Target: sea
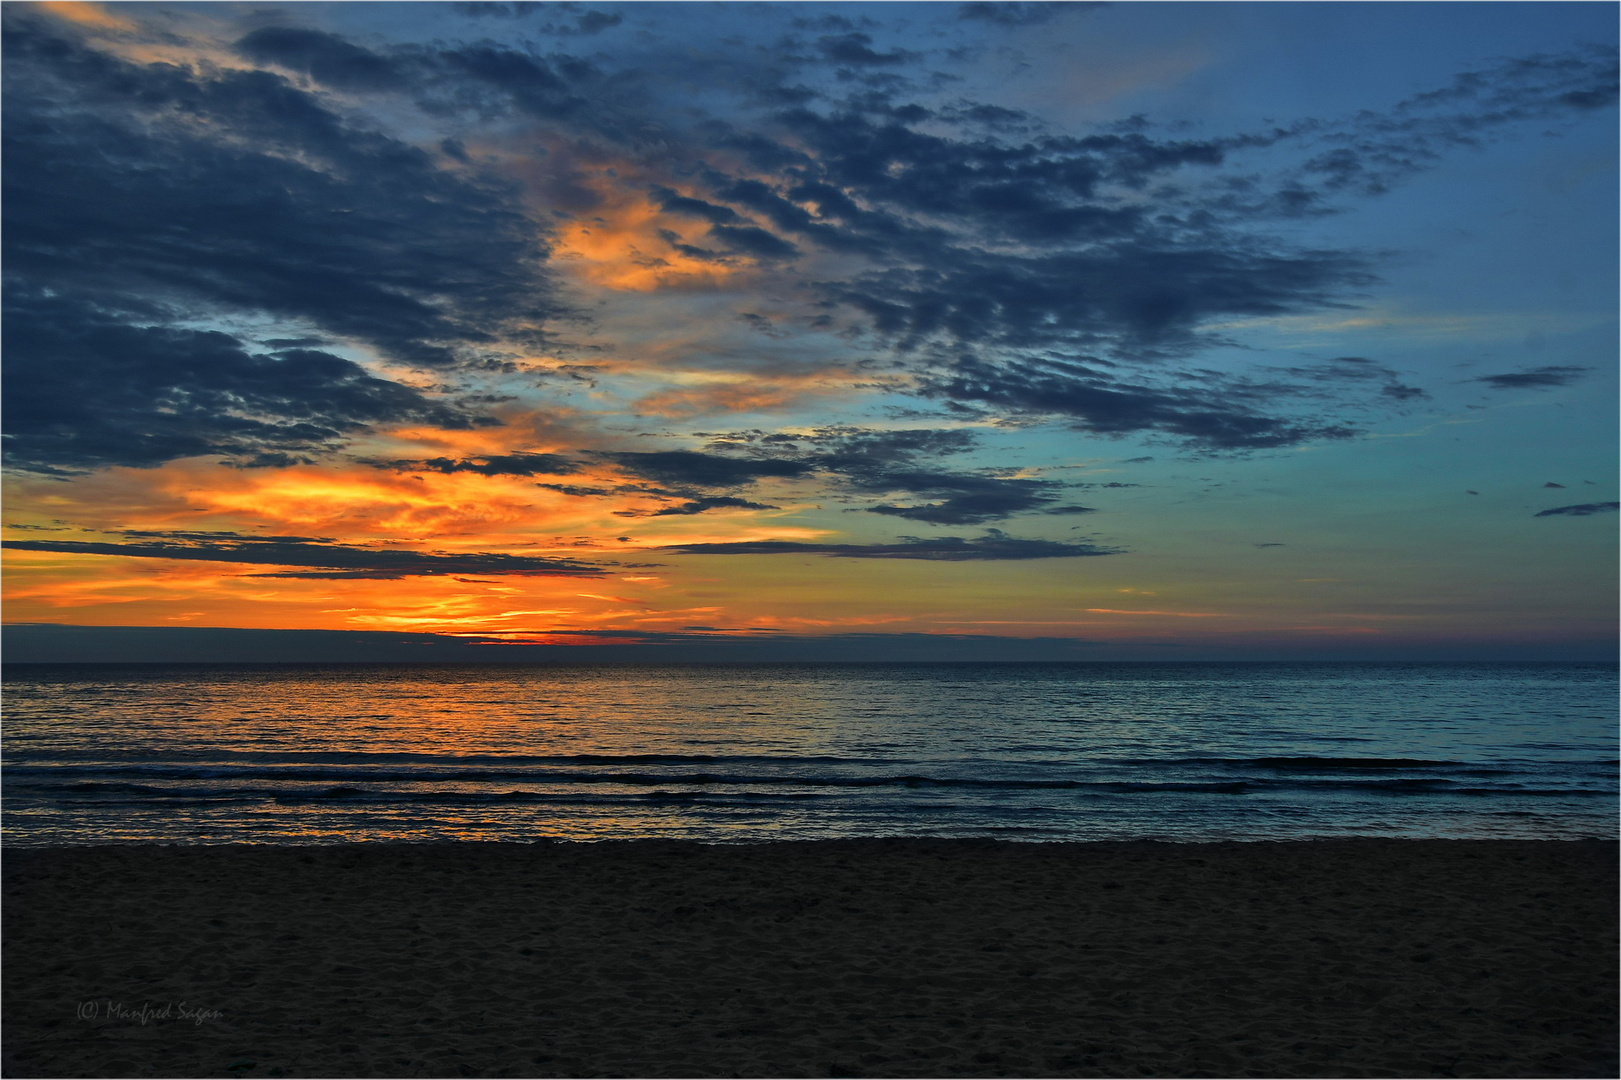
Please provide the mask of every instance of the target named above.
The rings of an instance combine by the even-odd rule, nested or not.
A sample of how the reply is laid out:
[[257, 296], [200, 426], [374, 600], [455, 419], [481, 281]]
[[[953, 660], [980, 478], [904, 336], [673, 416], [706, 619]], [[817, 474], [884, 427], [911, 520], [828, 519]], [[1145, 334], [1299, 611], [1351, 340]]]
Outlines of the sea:
[[7, 665], [0, 779], [0, 837], [9, 845], [179, 844], [682, 839], [722, 843], [885, 836], [984, 837], [1029, 841], [1160, 840], [1285, 840], [1350, 836], [1567, 839], [1617, 836], [1617, 665], [1605, 663], [880, 663], [751, 665]]

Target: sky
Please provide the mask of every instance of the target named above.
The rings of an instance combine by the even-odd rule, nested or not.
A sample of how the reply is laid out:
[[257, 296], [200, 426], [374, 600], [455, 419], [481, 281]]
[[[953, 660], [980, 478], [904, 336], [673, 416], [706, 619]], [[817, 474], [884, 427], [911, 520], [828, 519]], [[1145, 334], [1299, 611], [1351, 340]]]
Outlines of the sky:
[[11, 4], [4, 7], [4, 615], [10, 641], [43, 634], [97, 660], [117, 641], [303, 640], [336, 658], [348, 643], [394, 641], [586, 656], [1078, 659], [1611, 659], [1616, 629], [1617, 7], [1607, 3]]

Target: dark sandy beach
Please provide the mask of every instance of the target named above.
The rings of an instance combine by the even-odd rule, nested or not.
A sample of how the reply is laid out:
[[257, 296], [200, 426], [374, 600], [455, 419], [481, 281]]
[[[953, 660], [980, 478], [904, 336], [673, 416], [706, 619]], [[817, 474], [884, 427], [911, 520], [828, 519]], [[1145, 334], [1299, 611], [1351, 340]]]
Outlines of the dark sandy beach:
[[666, 842], [582, 844], [10, 850], [5, 856], [4, 1067], [5, 1076], [1557, 1076], [1617, 1075], [1617, 845], [1607, 842], [1361, 840], [1254, 844], [1010, 844], [979, 841], [877, 840], [725, 847]]

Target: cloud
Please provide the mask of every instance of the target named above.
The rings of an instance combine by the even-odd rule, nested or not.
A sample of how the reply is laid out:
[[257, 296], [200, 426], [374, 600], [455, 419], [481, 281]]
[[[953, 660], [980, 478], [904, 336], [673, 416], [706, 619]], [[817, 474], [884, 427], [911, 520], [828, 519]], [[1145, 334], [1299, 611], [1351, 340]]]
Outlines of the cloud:
[[617, 493], [620, 489], [615, 488], [537, 483], [537, 487], [553, 490], [574, 497], [603, 497]]
[[716, 509], [773, 510], [777, 507], [728, 496], [695, 499], [676, 506], [671, 506], [648, 512], [615, 512], [622, 516], [647, 516], [651, 517], [701, 514]]
[[[271, 319], [280, 338], [316, 337], [416, 368], [499, 366], [509, 349], [536, 355], [567, 308], [554, 282], [553, 230], [589, 230], [629, 205], [650, 215], [623, 246], [650, 290], [693, 286], [746, 265], [754, 285], [786, 297], [767, 323], [789, 335], [832, 333], [895, 373], [894, 385], [967, 415], [1058, 418], [1103, 435], [1173, 438], [1199, 450], [1238, 451], [1349, 437], [1350, 423], [1306, 415], [1304, 402], [1355, 393], [1393, 410], [1425, 393], [1356, 356], [1327, 364], [1349, 390], [1305, 374], [1275, 393], [1166, 367], [1213, 342], [1221, 320], [1274, 317], [1349, 305], [1376, 278], [1374, 256], [1291, 243], [1270, 226], [1352, 196], [1374, 194], [1452, 150], [1587, 113], [1613, 97], [1614, 58], [1589, 49], [1501, 62], [1386, 110], [1196, 138], [1138, 120], [1080, 133], [1053, 132], [1025, 114], [974, 101], [905, 100], [926, 57], [874, 42], [875, 23], [838, 16], [800, 20], [805, 37], [768, 47], [573, 53], [487, 40], [374, 46], [311, 26], [261, 25], [235, 41], [236, 55], [262, 69], [133, 60], [101, 51], [20, 4], [6, 8], [5, 257], [8, 296], [70, 296], [97, 319], [202, 348], [199, 327]], [[402, 419], [453, 426], [487, 422], [472, 407], [402, 386], [390, 392], [345, 368], [303, 361], [263, 370], [305, 372], [279, 402], [267, 387], [210, 427], [204, 406], [173, 405], [177, 387], [155, 347], [135, 351], [115, 404], [86, 384], [87, 436], [23, 432], [21, 461], [64, 470], [222, 452], [243, 468], [310, 461], [370, 426]], [[1050, 507], [1058, 493], [1039, 479], [852, 458], [856, 448], [824, 446], [795, 459], [607, 457], [630, 475], [702, 491], [818, 473], [853, 494], [883, 497], [873, 512], [944, 525], [973, 524]], [[621, 14], [567, 5], [464, 4], [462, 14], [560, 36], [597, 34], [621, 23]], [[965, 3], [958, 20], [1017, 29], [1094, 5]], [[1583, 369], [1551, 367], [1481, 378], [1496, 389], [1561, 385]], [[24, 336], [6, 358], [12, 379], [50, 363]], [[498, 471], [497, 459], [424, 459], [423, 470]], [[660, 275], [660, 260], [689, 260], [702, 274]], [[520, 120], [534, 153], [501, 142]]]
[[[224, 453], [236, 467], [271, 468], [307, 462], [379, 424], [410, 422], [455, 429], [496, 423], [472, 408], [374, 375], [295, 332], [261, 353], [225, 323], [265, 317], [366, 345], [403, 363], [440, 367], [480, 356], [504, 338], [532, 341], [556, 308], [544, 270], [546, 233], [505, 184], [474, 172], [445, 170], [428, 152], [332, 111], [323, 99], [270, 72], [132, 61], [98, 51], [26, 12], [7, 8], [4, 235], [7, 460], [17, 466], [62, 474], [110, 465], [153, 466], [179, 457]], [[408, 82], [400, 61], [315, 30], [266, 26], [240, 39], [241, 53], [349, 91], [399, 92]]]
[[541, 32], [557, 34], [561, 36], [578, 35], [591, 36], [622, 23], [623, 15], [588, 9], [581, 12], [577, 4], [567, 2], [548, 4], [524, 0], [507, 0], [501, 3], [490, 0], [460, 0], [451, 6], [459, 13], [472, 18], [523, 19], [549, 9], [574, 15], [574, 23], [547, 22], [534, 27]]
[[779, 238], [766, 230], [753, 226], [717, 225], [710, 227], [709, 235], [733, 252], [763, 259], [779, 259], [790, 258], [799, 254], [799, 249], [793, 244]]
[[858, 32], [850, 32], [842, 34], [821, 36], [816, 43], [817, 50], [825, 58], [834, 63], [858, 66], [890, 66], [902, 64], [916, 55], [897, 48], [883, 54], [872, 50], [872, 36]]
[[655, 185], [649, 190], [661, 209], [667, 212], [702, 219], [714, 224], [731, 224], [743, 220], [739, 214], [729, 207], [682, 195], [675, 191], [660, 185]]
[[897, 489], [944, 498], [943, 502], [914, 506], [880, 505], [867, 508], [870, 512], [941, 525], [977, 524], [1004, 519], [1017, 513], [1041, 508], [1056, 499], [1056, 483], [1049, 481], [919, 472], [885, 472], [863, 477], [858, 486]]
[[504, 455], [485, 455], [469, 459], [454, 459], [442, 457], [425, 459], [398, 459], [390, 461], [366, 461], [373, 467], [401, 472], [435, 472], [447, 474], [467, 472], [488, 476], [503, 476], [566, 475], [579, 470], [579, 463], [561, 455], [548, 453], [518, 452]]
[[692, 628], [686, 631], [611, 630], [551, 631], [543, 634], [544, 645], [479, 635], [350, 630], [257, 630], [223, 627], [156, 627], [7, 623], [3, 630], [6, 657], [13, 662], [379, 662], [521, 663], [801, 661], [1062, 661], [1078, 659], [1099, 643], [1077, 638], [1014, 638], [966, 634], [866, 633], [794, 635], [756, 628]]
[[1534, 517], [1562, 516], [1589, 516], [1601, 513], [1616, 511], [1621, 504], [1616, 502], [1576, 504], [1554, 508], [1535, 513]]
[[[265, 315], [370, 345], [386, 356], [414, 365], [443, 366], [496, 345], [503, 336], [534, 340], [536, 327], [558, 312], [544, 268], [546, 229], [523, 208], [511, 186], [484, 175], [447, 170], [427, 151], [331, 110], [324, 100], [270, 71], [127, 61], [60, 35], [26, 11], [7, 9], [5, 38], [6, 150], [4, 241], [7, 282], [71, 292], [105, 310], [140, 311], [145, 326], [189, 324], [211, 316]], [[265, 29], [245, 37], [243, 49], [351, 87], [387, 88], [398, 84], [388, 61], [339, 39], [312, 31]], [[27, 354], [8, 355], [8, 365], [29, 367], [38, 361]]]
[[[900, 492], [943, 500], [923, 505], [882, 504], [865, 508], [871, 512], [934, 524], [981, 524], [1035, 509], [1046, 513], [1065, 486], [1055, 481], [998, 475], [993, 469], [977, 473], [943, 471], [921, 463], [972, 450], [976, 442], [969, 432], [933, 429], [874, 431], [841, 426], [793, 436], [755, 432], [710, 434], [710, 451], [582, 452], [609, 462], [631, 476], [663, 485], [586, 486], [543, 483], [539, 486], [577, 497], [609, 497], [633, 494], [684, 498], [686, 502], [653, 510], [615, 511], [625, 517], [690, 515], [717, 509], [771, 510], [779, 507], [731, 496], [707, 494], [715, 489], [740, 489], [770, 478], [819, 477], [839, 491], [857, 496]], [[581, 467], [577, 460], [560, 454], [519, 453], [466, 459], [436, 458], [366, 462], [376, 467], [405, 472], [433, 471], [522, 476], [571, 473]], [[1049, 512], [1086, 513], [1090, 508], [1067, 506]]]
[[976, 473], [944, 471], [930, 466], [941, 458], [971, 451], [977, 445], [971, 432], [946, 429], [872, 431], [851, 427], [831, 427], [791, 438], [754, 432], [715, 436], [711, 446], [747, 446], [758, 454], [785, 454], [791, 447], [794, 455], [764, 458], [793, 463], [825, 475], [842, 490], [858, 496], [899, 492], [943, 500], [923, 505], [882, 504], [866, 508], [869, 512], [940, 525], [980, 524], [1003, 519], [1025, 511], [1041, 510], [1058, 499], [1063, 485], [1050, 480], [1000, 476], [993, 470]]
[[342, 90], [375, 91], [402, 89], [406, 84], [408, 76], [391, 60], [335, 35], [319, 31], [293, 27], [264, 27], [251, 32], [235, 43], [235, 52], [260, 64], [274, 64], [305, 75], [320, 83]]
[[1401, 383], [1397, 371], [1366, 357], [1344, 356], [1329, 359], [1313, 366], [1268, 367], [1263, 370], [1281, 374], [1299, 382], [1321, 384], [1335, 392], [1340, 384], [1382, 382], [1380, 397], [1400, 402], [1430, 397], [1423, 389]]
[[598, 456], [613, 462], [627, 473], [663, 483], [701, 487], [733, 487], [754, 482], [763, 477], [795, 477], [810, 472], [811, 464], [803, 461], [741, 458], [690, 451], [658, 451], [654, 452], [602, 452]]
[[460, 14], [473, 18], [519, 18], [526, 17], [544, 8], [544, 4], [536, 0], [461, 0], [456, 0], [450, 6]]
[[1042, 2], [979, 2], [963, 3], [958, 6], [957, 15], [958, 19], [989, 22], [1008, 27], [1018, 27], [1043, 24], [1063, 14], [1084, 12], [1107, 5], [1101, 2], [1084, 2], [1080, 0], [1042, 0]]
[[1094, 364], [1060, 360], [1016, 361], [998, 365], [964, 358], [951, 374], [925, 377], [924, 393], [957, 401], [983, 402], [1024, 414], [1071, 417], [1080, 428], [1107, 436], [1151, 432], [1177, 437], [1195, 445], [1218, 450], [1252, 450], [1295, 445], [1312, 440], [1349, 438], [1357, 432], [1343, 423], [1285, 420], [1255, 412], [1238, 393], [1223, 394], [1222, 390], [1167, 389], [1119, 381]]
[[[593, 112], [591, 100], [573, 80], [544, 58], [485, 42], [417, 53], [418, 69], [425, 82], [424, 93], [438, 89], [454, 95], [483, 94], [474, 98], [482, 108], [502, 107], [542, 120], [565, 121], [585, 118]], [[570, 64], [575, 75], [585, 75], [589, 68], [581, 63]]]
[[254, 576], [291, 578], [392, 580], [407, 577], [476, 574], [528, 577], [598, 577], [606, 573], [599, 567], [567, 560], [496, 553], [436, 554], [389, 548], [357, 548], [315, 541], [311, 538], [177, 532], [168, 534], [146, 533], [138, 535], [167, 535], [167, 539], [126, 543], [74, 541], [7, 541], [9, 549], [79, 554], [313, 568], [266, 573]]
[[1366, 111], [1338, 124], [1309, 123], [1301, 126], [1298, 133], [1315, 138], [1329, 147], [1303, 164], [1294, 176], [1304, 184], [1316, 184], [1329, 193], [1348, 191], [1366, 195], [1380, 195], [1411, 175], [1434, 165], [1445, 152], [1462, 147], [1477, 147], [1498, 140], [1512, 127], [1535, 121], [1558, 123], [1616, 102], [1618, 69], [1613, 48], [1589, 43], [1562, 53], [1501, 59], [1489, 67], [1456, 75], [1447, 86], [1412, 96], [1385, 112]]
[[844, 558], [889, 558], [960, 562], [1080, 557], [1119, 554], [1122, 550], [1084, 543], [1013, 538], [994, 530], [979, 539], [944, 537], [924, 539], [906, 538], [892, 544], [824, 544], [789, 541], [744, 541], [674, 545], [661, 549], [681, 554], [735, 555], [777, 554], [800, 555], [820, 554]]
[[[1519, 123], [1577, 114], [1589, 106], [1582, 94], [1613, 76], [1613, 61], [1579, 50], [1476, 72], [1439, 98], [1410, 100], [1386, 116], [1370, 112], [1208, 139], [1167, 138], [1147, 124], [1077, 136], [1041, 132], [1023, 140], [953, 131], [971, 115], [967, 105], [940, 112], [876, 97], [785, 109], [777, 117], [795, 140], [750, 140], [753, 165], [779, 179], [739, 181], [709, 169], [710, 204], [745, 207], [805, 244], [866, 256], [869, 268], [817, 283], [828, 309], [855, 316], [879, 345], [906, 355], [927, 389], [941, 385], [941, 354], [966, 347], [1001, 352], [985, 362], [1007, 361], [1008, 350], [1082, 350], [1119, 361], [1185, 354], [1211, 343], [1208, 326], [1237, 317], [1273, 317], [1349, 304], [1356, 290], [1374, 283], [1374, 261], [1359, 252], [1305, 248], [1262, 237], [1255, 222], [1327, 210], [1336, 194], [1372, 194], [1437, 161], [1444, 150], [1499, 137]], [[1280, 147], [1306, 153], [1322, 146], [1309, 163], [1264, 175], [1222, 169], [1238, 153]], [[1046, 6], [977, 5], [959, 9], [962, 16], [1011, 23], [1046, 14]], [[1263, 417], [1286, 442], [1337, 434], [1342, 427]], [[1400, 405], [1426, 396], [1386, 371], [1377, 399]], [[1225, 434], [1212, 447], [1232, 445]]]
[[3, 409], [5, 457], [13, 467], [62, 474], [112, 465], [147, 468], [178, 458], [209, 454], [230, 454], [239, 467], [277, 467], [310, 460], [308, 454], [331, 451], [352, 435], [378, 424], [420, 422], [454, 430], [493, 425], [493, 419], [403, 385], [372, 376], [352, 361], [314, 349], [285, 349], [259, 354], [230, 333], [145, 324], [140, 312], [111, 311], [72, 293], [44, 291], [16, 283], [6, 293], [6, 317], [0, 331], [7, 363]]
[[1469, 381], [1486, 383], [1494, 389], [1509, 390], [1515, 389], [1555, 387], [1571, 384], [1590, 368], [1585, 367], [1552, 365], [1530, 369], [1523, 371], [1482, 376]]
[[1076, 347], [1107, 350], [1129, 356], [1160, 350], [1184, 351], [1197, 343], [1201, 325], [1233, 315], [1272, 316], [1333, 306], [1346, 290], [1372, 281], [1365, 261], [1348, 253], [1253, 251], [1233, 245], [1159, 246], [1137, 240], [1087, 246], [1084, 250], [1018, 256], [963, 252], [921, 268], [899, 268], [867, 273], [845, 283], [824, 283], [828, 295], [868, 316], [872, 330], [905, 353], [931, 342], [1021, 348]]

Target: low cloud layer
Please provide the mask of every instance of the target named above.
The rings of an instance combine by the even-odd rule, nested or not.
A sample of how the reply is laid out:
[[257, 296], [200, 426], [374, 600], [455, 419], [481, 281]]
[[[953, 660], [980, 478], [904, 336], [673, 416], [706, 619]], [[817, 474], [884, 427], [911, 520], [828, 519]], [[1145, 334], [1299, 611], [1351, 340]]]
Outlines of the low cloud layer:
[[908, 559], [953, 562], [1065, 558], [1119, 554], [1120, 550], [1087, 543], [1013, 538], [995, 532], [975, 540], [958, 537], [906, 538], [891, 544], [839, 544], [784, 541], [746, 541], [673, 545], [663, 549], [673, 553], [706, 555], [817, 554], [846, 558]]
[[1550, 388], [1568, 385], [1581, 377], [1589, 369], [1584, 367], [1553, 365], [1513, 372], [1482, 376], [1472, 381], [1485, 383], [1492, 388], [1501, 390]]
[[254, 576], [288, 578], [389, 580], [410, 577], [471, 574], [523, 577], [597, 577], [605, 573], [601, 568], [568, 560], [496, 553], [444, 554], [385, 548], [357, 548], [300, 537], [249, 537], [187, 533], [167, 539], [119, 543], [83, 541], [9, 541], [6, 546], [13, 550], [307, 568], [265, 572]]
[[1597, 514], [1617, 511], [1621, 503], [1611, 502], [1576, 504], [1553, 508], [1536, 513], [1534, 517], [1567, 516], [1589, 516]]

